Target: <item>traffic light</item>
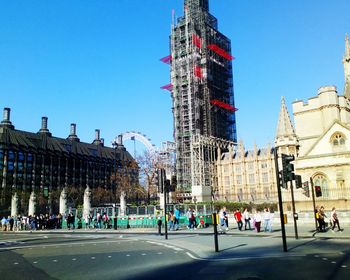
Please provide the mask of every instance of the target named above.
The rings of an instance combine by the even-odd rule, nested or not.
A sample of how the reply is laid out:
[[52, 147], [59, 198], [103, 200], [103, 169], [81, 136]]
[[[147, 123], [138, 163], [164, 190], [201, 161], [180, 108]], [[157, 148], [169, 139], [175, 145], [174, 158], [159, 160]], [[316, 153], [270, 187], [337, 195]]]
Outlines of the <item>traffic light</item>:
[[302, 186], [302, 179], [300, 175], [295, 175], [295, 181], [297, 190], [298, 188], [302, 188], [303, 184]]
[[166, 178], [165, 171], [164, 169], [158, 169], [156, 170], [155, 179], [155, 184], [158, 188], [158, 192], [160, 193], [163, 193], [164, 191], [164, 187]]
[[171, 183], [170, 185], [170, 180], [168, 179], [166, 179], [164, 183], [164, 186], [165, 192], [169, 192], [170, 191]]
[[321, 197], [322, 195], [322, 191], [320, 186], [315, 186], [315, 193], [316, 197]]
[[170, 192], [174, 192], [176, 190], [177, 184], [177, 180], [175, 175], [173, 175], [171, 179], [171, 184], [169, 192], [170, 190]]
[[295, 159], [293, 155], [290, 155], [282, 154], [282, 174], [283, 182], [286, 183], [295, 179], [294, 168], [294, 166], [291, 162]]
[[303, 192], [304, 190], [303, 194], [307, 197], [310, 197], [309, 184], [308, 182], [304, 182], [303, 185]]
[[283, 188], [288, 189], [287, 183], [283, 180], [283, 171], [280, 171], [278, 175], [279, 175], [280, 186]]

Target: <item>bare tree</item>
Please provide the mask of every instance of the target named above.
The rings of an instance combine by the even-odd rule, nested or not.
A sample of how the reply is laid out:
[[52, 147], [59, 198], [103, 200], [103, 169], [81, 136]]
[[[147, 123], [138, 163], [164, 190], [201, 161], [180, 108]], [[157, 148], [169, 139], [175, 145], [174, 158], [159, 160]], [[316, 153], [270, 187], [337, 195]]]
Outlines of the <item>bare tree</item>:
[[157, 169], [162, 168], [162, 163], [158, 153], [146, 150], [143, 154], [136, 159], [138, 163], [140, 170], [140, 176], [144, 179], [145, 187], [146, 191], [147, 189], [147, 203], [149, 204], [151, 199], [153, 198], [157, 198], [158, 188], [155, 183], [156, 178], [157, 174]]

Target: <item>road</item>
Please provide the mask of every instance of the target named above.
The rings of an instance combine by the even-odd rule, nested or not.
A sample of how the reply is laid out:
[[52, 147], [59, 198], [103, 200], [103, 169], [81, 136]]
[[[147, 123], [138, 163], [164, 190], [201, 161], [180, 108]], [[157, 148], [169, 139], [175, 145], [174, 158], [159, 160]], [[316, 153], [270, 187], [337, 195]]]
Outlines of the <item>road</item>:
[[141, 279], [299, 279], [349, 279], [350, 271], [350, 247], [348, 239], [326, 238], [314, 238], [288, 239], [288, 253], [282, 252], [281, 240], [275, 236], [223, 235], [219, 236], [219, 253], [214, 253], [213, 237], [209, 235], [195, 232], [184, 232], [180, 234], [169, 235], [169, 239], [165, 240], [163, 236], [158, 236], [152, 233], [124, 233], [66, 232], [37, 232], [35, 233], [9, 233], [0, 235], [0, 271], [1, 279]]

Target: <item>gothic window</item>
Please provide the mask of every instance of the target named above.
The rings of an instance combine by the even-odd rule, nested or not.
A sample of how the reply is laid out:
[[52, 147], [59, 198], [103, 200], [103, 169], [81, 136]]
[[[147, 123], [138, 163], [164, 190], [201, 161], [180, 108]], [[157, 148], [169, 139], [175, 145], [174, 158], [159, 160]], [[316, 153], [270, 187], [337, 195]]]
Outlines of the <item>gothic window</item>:
[[254, 169], [254, 163], [253, 162], [249, 162], [248, 165], [248, 170], [250, 170], [250, 171]]
[[236, 168], [235, 169], [237, 173], [240, 173], [241, 171], [241, 164], [236, 165]]
[[230, 184], [230, 177], [229, 176], [225, 176], [224, 179], [224, 184], [225, 186], [229, 186]]
[[321, 174], [314, 176], [313, 182], [314, 186], [320, 186], [321, 188], [322, 193], [322, 197], [326, 198], [329, 197], [328, 182], [327, 178], [323, 175]]
[[334, 148], [338, 148], [346, 146], [345, 145], [345, 139], [344, 135], [338, 132], [336, 132], [331, 138], [331, 142]]
[[255, 174], [249, 174], [248, 180], [249, 178], [249, 184], [255, 184]]
[[241, 175], [237, 175], [236, 177], [236, 181], [237, 185], [241, 185], [242, 183], [242, 176]]
[[262, 182], [264, 183], [268, 183], [268, 173], [267, 172], [263, 172], [262, 175]]

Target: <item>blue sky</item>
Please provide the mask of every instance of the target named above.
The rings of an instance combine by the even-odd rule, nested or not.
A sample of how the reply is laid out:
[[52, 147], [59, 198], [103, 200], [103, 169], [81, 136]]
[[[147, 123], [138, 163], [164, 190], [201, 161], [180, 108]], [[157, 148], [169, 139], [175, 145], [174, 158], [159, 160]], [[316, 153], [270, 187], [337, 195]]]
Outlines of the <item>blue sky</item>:
[[[163, 141], [172, 140], [173, 126], [170, 95], [159, 87], [169, 83], [169, 67], [158, 60], [169, 53], [169, 41], [172, 8], [178, 17], [183, 14], [183, 0], [10, 0], [0, 0], [0, 106], [11, 108], [11, 120], [18, 130], [39, 131], [42, 117], [47, 115], [49, 128], [53, 135], [60, 137], [68, 137], [71, 122], [77, 124], [77, 134], [83, 142], [93, 142], [95, 128], [99, 128], [107, 145], [120, 133], [133, 130], [143, 132], [158, 146]], [[261, 147], [273, 142], [280, 106], [281, 95], [285, 96], [291, 114], [291, 103], [297, 99], [306, 99], [316, 95], [319, 87], [325, 85], [336, 85], [340, 95], [343, 89], [343, 67], [341, 61], [344, 51], [344, 35], [350, 32], [350, 0], [295, 0], [291, 1], [269, 0], [210, 0], [210, 12], [218, 18], [220, 31], [232, 40], [232, 53], [236, 58], [233, 63], [234, 69], [234, 84], [238, 138], [243, 140], [247, 148], [252, 148], [255, 141]]]

